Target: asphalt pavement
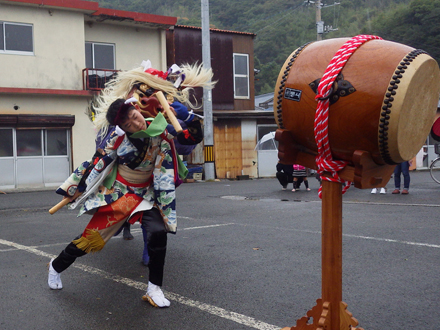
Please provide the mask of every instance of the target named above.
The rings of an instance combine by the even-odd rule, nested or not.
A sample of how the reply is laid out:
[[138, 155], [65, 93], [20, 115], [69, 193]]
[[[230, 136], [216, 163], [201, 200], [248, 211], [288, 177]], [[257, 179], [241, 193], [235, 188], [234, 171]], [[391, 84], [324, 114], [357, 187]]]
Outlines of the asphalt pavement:
[[[141, 262], [143, 243], [139, 224], [132, 225], [134, 240], [126, 241], [119, 236], [112, 239], [101, 252], [80, 258], [62, 274], [64, 289], [53, 291], [47, 285], [47, 263], [61, 251], [87, 224], [89, 216], [76, 217], [77, 211], [65, 208], [51, 216], [47, 210], [60, 200], [53, 189], [0, 193], [0, 329], [10, 330], [21, 329], [166, 329], [173, 330], [250, 329], [271, 330], [291, 327], [313, 307], [321, 296], [321, 202], [317, 195], [318, 181], [309, 176], [312, 191], [306, 192], [303, 185], [298, 192], [282, 191], [276, 179], [184, 183], [177, 191], [178, 233], [169, 237], [163, 290], [172, 303], [168, 309], [158, 309], [141, 300], [148, 281], [148, 270]], [[410, 195], [392, 195], [393, 185], [391, 179], [386, 196], [351, 187], [343, 197], [343, 299], [364, 330], [405, 329], [439, 330], [440, 309], [440, 237], [439, 233], [440, 185], [434, 182], [426, 171], [411, 172]]]

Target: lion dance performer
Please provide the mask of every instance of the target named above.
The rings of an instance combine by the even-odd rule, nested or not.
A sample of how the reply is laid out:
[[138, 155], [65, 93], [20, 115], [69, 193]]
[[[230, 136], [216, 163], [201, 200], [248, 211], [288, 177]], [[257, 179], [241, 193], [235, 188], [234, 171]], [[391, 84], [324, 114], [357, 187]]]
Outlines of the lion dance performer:
[[[193, 87], [212, 88], [215, 83], [211, 81], [212, 72], [201, 65], [174, 65], [166, 72], [159, 71], [151, 67], [150, 61], [143, 61], [141, 67], [129, 71], [119, 72], [113, 81], [108, 83], [98, 98], [94, 108], [96, 116], [94, 122], [98, 132], [99, 148], [91, 160], [82, 163], [66, 181], [55, 191], [71, 202], [70, 209], [80, 206], [79, 216], [85, 213], [94, 214], [82, 234], [77, 237], [54, 259], [50, 260], [48, 282], [50, 289], [63, 289], [60, 274], [70, 266], [77, 258], [89, 253], [100, 251], [111, 237], [120, 230], [126, 221], [133, 223], [140, 221], [147, 235], [149, 278], [147, 293], [141, 298], [156, 307], [168, 307], [171, 303], [165, 298], [161, 288], [162, 284], [168, 232], [175, 233], [177, 226], [175, 204], [175, 189], [188, 172], [176, 152], [173, 139], [177, 139], [182, 144], [197, 144], [203, 137], [200, 123], [182, 104], [192, 105], [190, 101], [190, 93]], [[183, 120], [188, 128], [184, 130], [176, 129], [176, 136], [171, 135], [166, 128], [174, 114], [173, 103], [176, 109], [177, 119]]]

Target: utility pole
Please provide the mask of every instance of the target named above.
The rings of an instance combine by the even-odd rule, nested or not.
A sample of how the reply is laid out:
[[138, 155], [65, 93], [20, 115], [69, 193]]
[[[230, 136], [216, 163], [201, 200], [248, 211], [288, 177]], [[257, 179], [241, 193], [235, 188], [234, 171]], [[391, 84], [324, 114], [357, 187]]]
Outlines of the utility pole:
[[324, 26], [324, 21], [322, 21], [321, 14], [321, 9], [324, 7], [329, 7], [339, 5], [340, 3], [335, 2], [331, 5], [323, 5], [321, 1], [322, 0], [317, 0], [313, 1], [309, 0], [306, 0], [305, 3], [308, 4], [315, 4], [316, 6], [316, 19], [317, 35], [317, 39], [318, 41], [322, 40], [322, 35], [329, 32], [338, 30], [337, 28], [335, 29], [331, 26], [330, 25]]
[[[212, 90], [204, 88], [203, 91], [203, 100], [204, 122], [204, 160], [205, 180], [214, 180], [215, 178], [214, 148], [213, 127], [212, 102]], [[211, 68], [210, 36], [209, 15], [209, 0], [201, 0], [201, 12], [202, 34], [202, 53], [203, 67], [207, 69]]]
[[316, 17], [317, 35], [317, 41], [321, 41], [322, 40], [322, 36], [324, 32], [324, 23], [321, 19], [321, 6], [322, 8], [321, 2], [320, 0], [316, 0]]

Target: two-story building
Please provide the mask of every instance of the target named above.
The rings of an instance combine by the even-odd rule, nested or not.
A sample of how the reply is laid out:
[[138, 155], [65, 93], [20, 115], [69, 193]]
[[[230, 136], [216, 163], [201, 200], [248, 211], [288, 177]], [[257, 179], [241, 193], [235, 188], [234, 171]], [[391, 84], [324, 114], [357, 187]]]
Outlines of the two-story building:
[[[138, 66], [143, 59], [150, 59], [155, 67], [163, 70], [167, 68], [166, 57], [166, 29], [176, 24], [177, 18], [99, 8], [98, 2], [49, 0], [42, 2], [30, 0], [21, 1], [9, 0], [0, 2], [0, 124], [0, 188], [36, 187], [57, 185], [65, 179], [74, 167], [94, 153], [94, 140], [96, 133], [91, 122], [85, 112], [93, 96], [97, 93], [96, 76], [101, 79], [100, 84], [116, 70], [130, 69]], [[96, 68], [105, 70], [83, 70]]]
[[[32, 0], [0, 0], [0, 140], [0, 189], [55, 186], [62, 182], [78, 164], [94, 153], [94, 140], [96, 133], [89, 118], [85, 113], [92, 99], [116, 71], [132, 69], [148, 58], [156, 69], [165, 70], [174, 63], [202, 61], [201, 29], [176, 25], [177, 18], [101, 8], [97, 2], [74, 0], [67, 1], [51, 0], [40, 2]], [[257, 163], [257, 153], [254, 149], [258, 136], [269, 130], [274, 130], [274, 121], [272, 113], [254, 110], [253, 34], [211, 29], [211, 63], [217, 85], [213, 92], [214, 136], [216, 174], [218, 178], [234, 178], [238, 175], [258, 176]], [[188, 158], [189, 164], [204, 164], [202, 144]], [[202, 100], [202, 91], [195, 93], [200, 104]], [[203, 106], [197, 112], [203, 114]]]
[[[85, 112], [96, 91], [87, 89], [87, 85], [96, 87], [93, 78], [99, 76], [103, 81], [116, 70], [130, 69], [139, 65], [143, 59], [150, 59], [157, 69], [166, 69], [166, 29], [176, 24], [177, 18], [99, 8], [98, 3], [78, 0], [66, 1], [49, 0], [42, 2], [30, 0], [21, 1], [9, 0], [0, 2], [0, 124], [0, 188], [36, 187], [57, 185], [65, 179], [74, 167], [94, 153], [95, 146], [93, 142], [96, 134], [92, 124]], [[106, 69], [93, 71], [85, 68]]]
[[[270, 131], [276, 130], [273, 111], [256, 110], [254, 102], [254, 60], [253, 51], [255, 34], [210, 28], [211, 65], [217, 84], [212, 92], [215, 168], [217, 178], [230, 178], [234, 179], [238, 176], [247, 175], [251, 177], [263, 177], [266, 172], [262, 170], [267, 162], [272, 170], [271, 176], [275, 175], [275, 167], [277, 159], [276, 151], [266, 152], [258, 153], [255, 148], [258, 139]], [[167, 63], [202, 62], [201, 33], [201, 28], [177, 25], [167, 32]], [[203, 145], [199, 145], [189, 158], [189, 162], [194, 164], [203, 163]], [[198, 90], [199, 100], [201, 100], [202, 92]]]
[[[42, 2], [31, 0], [0, 0], [0, 131], [0, 190], [27, 187], [45, 187], [58, 185], [69, 175], [72, 170], [94, 153], [94, 139], [96, 135], [91, 121], [85, 113], [92, 99], [116, 71], [131, 69], [140, 65], [143, 60], [150, 60], [155, 68], [165, 70], [174, 63], [193, 62], [202, 62], [201, 29], [175, 25], [178, 18], [101, 8], [98, 3], [79, 0], [46, 0]], [[217, 85], [213, 92], [214, 140], [216, 176], [220, 178], [234, 178], [238, 175], [258, 176], [258, 157], [254, 148], [260, 131], [260, 137], [266, 131], [275, 129], [273, 114], [266, 111], [255, 111], [254, 104], [253, 34], [211, 29], [211, 64]], [[203, 144], [188, 159], [189, 164], [203, 164]], [[201, 102], [203, 92], [197, 91], [197, 99]], [[198, 112], [203, 115], [203, 106]]]

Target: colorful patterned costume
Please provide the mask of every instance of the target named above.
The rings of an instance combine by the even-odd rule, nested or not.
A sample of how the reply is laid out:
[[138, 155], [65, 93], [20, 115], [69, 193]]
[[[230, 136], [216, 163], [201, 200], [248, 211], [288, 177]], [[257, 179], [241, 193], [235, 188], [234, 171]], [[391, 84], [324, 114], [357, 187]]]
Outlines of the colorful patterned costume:
[[[74, 241], [78, 247], [88, 253], [99, 251], [104, 245], [123, 224], [126, 219], [130, 217], [130, 222], [133, 223], [140, 218], [138, 212], [151, 209], [154, 205], [159, 209], [168, 232], [176, 232], [177, 226], [175, 207], [175, 180], [179, 185], [180, 181], [175, 172], [178, 159], [173, 149], [173, 136], [166, 133], [157, 134], [166, 123], [162, 115], [158, 115], [152, 122], [149, 127], [158, 126], [157, 131], [150, 137], [146, 136], [143, 140], [132, 136], [139, 136], [141, 132], [118, 136], [114, 129], [110, 134], [105, 150], [105, 156], [100, 159], [89, 173], [84, 185], [80, 189], [87, 187], [85, 193], [70, 207], [73, 208], [82, 203], [78, 217], [85, 213], [94, 213], [93, 217], [79, 240]], [[92, 161], [88, 161], [80, 165], [62, 186], [56, 192], [66, 196], [73, 196], [73, 195]], [[145, 134], [149, 134], [147, 129]]]
[[[175, 189], [186, 176], [188, 171], [177, 155], [173, 140], [175, 136], [167, 132], [166, 128], [169, 124], [161, 112], [169, 106], [162, 93], [167, 94], [167, 100], [172, 100], [177, 118], [184, 121], [189, 127], [176, 135], [177, 140], [184, 145], [193, 145], [199, 143], [203, 138], [200, 122], [191, 120], [195, 116], [179, 103], [189, 103], [191, 89], [195, 87], [213, 88], [212, 69], [203, 69], [201, 65], [184, 65], [181, 69], [174, 64], [166, 73], [151, 68], [150, 61], [143, 61], [140, 68], [119, 72], [115, 78], [106, 85], [91, 112], [94, 123], [99, 132], [97, 139], [106, 142], [89, 161], [82, 163], [56, 192], [68, 198], [76, 198], [70, 208], [81, 205], [79, 216], [85, 213], [94, 214], [82, 234], [75, 239], [54, 259], [49, 264], [48, 284], [51, 289], [62, 289], [60, 273], [67, 269], [76, 259], [88, 253], [101, 250], [109, 239], [114, 236], [127, 220], [131, 223], [141, 221], [149, 257], [149, 280], [147, 292], [142, 298], [157, 307], [167, 307], [171, 304], [164, 296], [160, 288], [162, 284], [168, 232], [175, 233], [177, 228], [175, 204]], [[166, 115], [170, 118], [174, 115], [167, 110]], [[162, 101], [158, 101], [156, 94]]]

